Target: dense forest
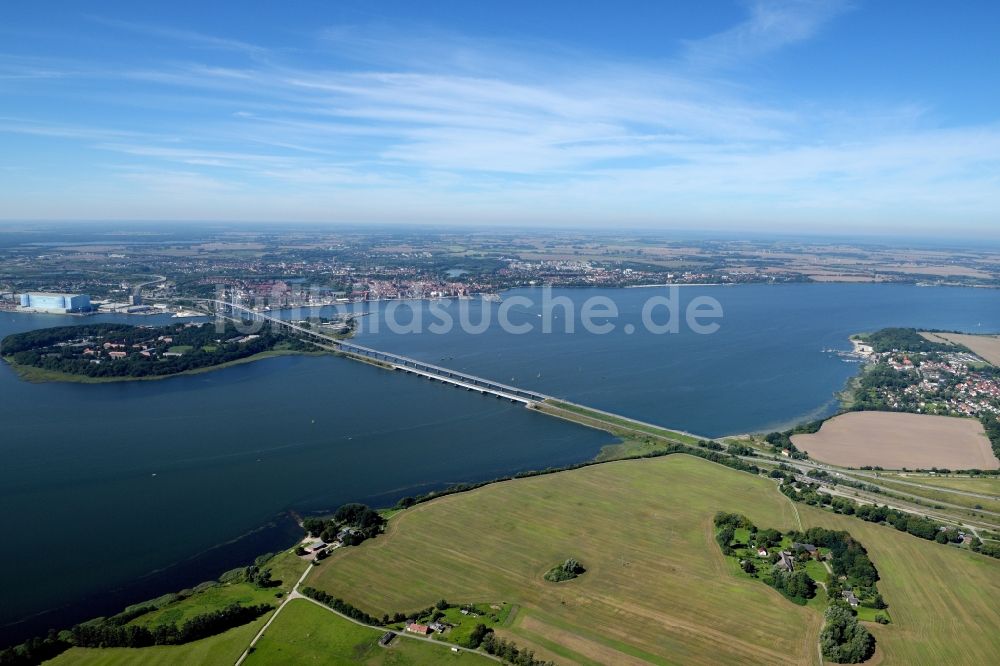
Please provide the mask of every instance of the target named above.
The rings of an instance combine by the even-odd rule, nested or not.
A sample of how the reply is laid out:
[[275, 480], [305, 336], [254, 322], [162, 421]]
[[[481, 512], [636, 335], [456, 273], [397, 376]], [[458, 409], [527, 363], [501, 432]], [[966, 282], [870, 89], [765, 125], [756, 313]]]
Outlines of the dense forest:
[[887, 328], [860, 337], [874, 349], [877, 353], [901, 350], [915, 352], [927, 352], [956, 351], [964, 349], [955, 345], [933, 342], [921, 336], [917, 330], [912, 328]]
[[[294, 351], [305, 351], [313, 346], [267, 325], [254, 335], [245, 335], [230, 321], [220, 329], [216, 325], [183, 323], [159, 327], [104, 323], [48, 328], [10, 335], [3, 339], [0, 349], [5, 359], [17, 365], [34, 367], [51, 371], [97, 378], [165, 376], [226, 363], [278, 348]], [[124, 351], [122, 358], [109, 358], [105, 344]]]

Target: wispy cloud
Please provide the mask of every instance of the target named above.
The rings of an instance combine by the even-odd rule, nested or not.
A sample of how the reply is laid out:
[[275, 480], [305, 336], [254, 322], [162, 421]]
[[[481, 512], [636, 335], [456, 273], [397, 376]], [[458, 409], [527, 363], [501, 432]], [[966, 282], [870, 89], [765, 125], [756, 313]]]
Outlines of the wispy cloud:
[[[675, 64], [622, 62], [538, 44], [478, 40], [436, 31], [414, 35], [354, 26], [323, 29], [296, 54], [191, 31], [106, 21], [101, 25], [187, 46], [182, 58], [144, 60], [127, 67], [94, 61], [62, 69], [55, 63], [31, 62], [30, 67], [64, 72], [57, 89], [40, 80], [17, 83], [14, 93], [62, 96], [69, 110], [76, 104], [109, 108], [115, 123], [86, 122], [56, 109], [49, 119], [0, 118], [0, 132], [61, 139], [93, 152], [95, 165], [116, 162], [90, 175], [134, 193], [137, 187], [159, 193], [189, 191], [181, 200], [149, 197], [148, 209], [199, 219], [207, 210], [225, 217], [267, 218], [277, 212], [294, 219], [493, 220], [696, 222], [851, 218], [855, 221], [910, 215], [927, 220], [958, 210], [983, 218], [1000, 213], [1000, 125], [942, 127], [925, 124], [926, 107], [911, 100], [880, 107], [791, 105], [762, 98], [723, 72], [730, 66], [809, 38], [848, 7], [842, 2], [792, 1], [749, 4], [747, 20], [724, 32], [686, 45]], [[143, 209], [141, 197], [101, 199]], [[22, 208], [44, 206], [44, 202], [25, 201]], [[225, 50], [224, 64], [210, 55]], [[107, 214], [110, 204], [87, 215]]]
[[749, 0], [749, 17], [745, 21], [722, 32], [697, 40], [687, 42], [684, 56], [687, 63], [702, 67], [728, 67], [749, 62], [758, 57], [812, 37], [828, 22], [851, 7], [847, 0]]

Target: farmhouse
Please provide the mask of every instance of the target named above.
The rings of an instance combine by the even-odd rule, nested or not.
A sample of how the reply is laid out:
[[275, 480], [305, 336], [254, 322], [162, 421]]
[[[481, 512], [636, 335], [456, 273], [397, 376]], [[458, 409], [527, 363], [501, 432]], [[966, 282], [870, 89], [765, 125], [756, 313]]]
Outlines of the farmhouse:
[[859, 600], [853, 592], [853, 590], [846, 590], [842, 592], [844, 598], [849, 604], [852, 608], [856, 608], [860, 604]]
[[782, 551], [780, 554], [780, 558], [779, 565], [786, 569], [788, 572], [792, 571], [794, 567], [794, 563], [792, 557], [790, 553], [786, 551]]
[[792, 543], [792, 550], [797, 551], [804, 551], [808, 553], [812, 557], [816, 559], [820, 559], [820, 554], [818, 549], [815, 545], [811, 544], [799, 543]]
[[406, 626], [406, 631], [416, 634], [423, 635], [427, 635], [431, 633], [431, 628], [426, 625], [416, 623], [412, 623]]

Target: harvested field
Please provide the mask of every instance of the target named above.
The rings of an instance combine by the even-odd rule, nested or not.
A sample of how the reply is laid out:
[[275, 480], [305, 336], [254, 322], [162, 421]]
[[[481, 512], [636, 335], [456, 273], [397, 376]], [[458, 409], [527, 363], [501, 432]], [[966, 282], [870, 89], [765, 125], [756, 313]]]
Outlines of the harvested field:
[[[817, 640], [822, 618], [813, 605], [797, 607], [760, 582], [734, 575], [714, 541], [711, 517], [718, 510], [745, 512], [754, 522], [786, 530], [801, 524], [848, 530], [865, 545], [882, 578], [879, 584], [894, 620], [889, 626], [868, 625], [879, 641], [872, 664], [991, 664], [999, 648], [1000, 562], [965, 550], [926, 541], [894, 529], [788, 502], [770, 481], [682, 455], [654, 459], [608, 463], [567, 472], [500, 483], [428, 502], [392, 516], [386, 534], [357, 547], [339, 549], [311, 573], [308, 582], [373, 613], [422, 608], [443, 597], [454, 603], [499, 599], [521, 606], [512, 624], [498, 629], [499, 634], [559, 664], [818, 664]], [[578, 557], [588, 570], [579, 578], [555, 585], [542, 580], [545, 569], [566, 556]]]
[[[816, 640], [822, 619], [814, 610], [792, 604], [766, 585], [733, 576], [713, 537], [712, 517], [718, 510], [741, 511], [760, 523], [788, 530], [795, 525], [793, 507], [768, 481], [684, 455], [647, 460], [614, 462], [561, 473], [506, 482], [422, 504], [393, 516], [385, 535], [354, 548], [338, 549], [308, 576], [307, 582], [376, 615], [426, 607], [442, 597], [453, 603], [506, 601], [521, 606], [511, 626], [497, 632], [559, 665], [650, 662], [691, 664], [748, 663], [816, 663]], [[555, 585], [542, 579], [546, 570], [569, 557], [578, 558], [588, 571], [576, 579]]]
[[878, 466], [889, 469], [909, 468], [994, 469], [1000, 467], [1000, 462], [993, 455], [989, 441], [979, 421], [972, 419], [904, 413], [871, 411], [846, 413], [825, 422], [818, 433], [793, 435], [793, 444], [817, 460], [847, 467]]
[[930, 333], [922, 332], [921, 335], [932, 341], [938, 342], [942, 341], [964, 346], [994, 366], [1000, 366], [1000, 335], [984, 335], [941, 333]]

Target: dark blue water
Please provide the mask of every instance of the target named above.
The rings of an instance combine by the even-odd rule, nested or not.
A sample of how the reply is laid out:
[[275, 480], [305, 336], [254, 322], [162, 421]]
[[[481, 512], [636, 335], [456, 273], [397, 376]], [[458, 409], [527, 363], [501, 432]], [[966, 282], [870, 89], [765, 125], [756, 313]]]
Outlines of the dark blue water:
[[[400, 497], [464, 481], [483, 480], [527, 469], [563, 465], [591, 458], [611, 439], [602, 433], [554, 420], [505, 402], [332, 357], [279, 357], [204, 374], [155, 381], [106, 384], [24, 383], [6, 366], [0, 367], [0, 500], [4, 517], [0, 570], [4, 572], [0, 613], [4, 641], [120, 609], [123, 605], [198, 583], [251, 560], [256, 554], [293, 544], [300, 532], [284, 511], [315, 512], [332, 509], [349, 500], [388, 506]], [[77, 318], [0, 314], [0, 333], [83, 321]], [[130, 318], [132, 323], [153, 323], [149, 318]]]
[[[211, 578], [263, 551], [288, 546], [298, 533], [286, 512], [317, 512], [354, 500], [379, 505], [432, 488], [590, 459], [608, 439], [603, 434], [544, 417], [505, 402], [334, 357], [282, 357], [199, 375], [157, 381], [91, 385], [22, 383], [7, 366], [0, 367], [0, 498], [4, 512], [0, 643], [56, 627]], [[656, 335], [644, 332], [640, 315], [644, 302], [664, 290], [558, 290], [578, 306], [597, 294], [612, 298], [620, 311], [611, 334], [561, 333], [541, 333], [540, 290], [509, 291], [503, 298], [529, 297], [536, 305], [508, 307], [511, 322], [534, 325], [534, 332], [512, 336], [496, 326], [499, 305], [467, 301], [473, 323], [487, 310], [494, 322], [483, 334], [395, 334], [387, 330], [387, 310], [406, 324], [415, 306], [430, 325], [432, 304], [378, 304], [364, 322], [360, 342], [706, 436], [760, 430], [833, 413], [834, 395], [858, 369], [824, 349], [849, 349], [848, 334], [893, 325], [981, 331], [1000, 331], [1000, 291], [884, 285], [794, 285], [682, 288], [681, 308], [698, 296], [714, 296], [724, 309], [718, 333], [699, 336], [682, 325], [678, 334]], [[0, 313], [0, 334], [83, 321], [77, 318]], [[434, 303], [458, 316], [461, 302]], [[117, 319], [135, 323], [160, 322], [142, 317]], [[566, 312], [558, 311], [553, 325], [558, 332]]]
[[[710, 436], [765, 430], [831, 414], [838, 408], [835, 396], [858, 368], [824, 349], [850, 350], [849, 335], [890, 326], [912, 326], [976, 332], [1000, 331], [1000, 290], [965, 288], [925, 288], [906, 285], [804, 284], [800, 285], [717, 287], [684, 287], [679, 290], [682, 309], [700, 295], [715, 298], [724, 311], [716, 333], [700, 336], [681, 324], [679, 334], [650, 334], [642, 325], [642, 305], [651, 297], [668, 293], [664, 288], [555, 290], [555, 296], [569, 296], [577, 305], [576, 333], [563, 333], [564, 311], [554, 308], [553, 333], [541, 332], [542, 289], [515, 290], [504, 294], [505, 301], [521, 295], [535, 302], [533, 306], [511, 308], [510, 322], [534, 326], [531, 332], [512, 336], [497, 326], [499, 305], [471, 301], [469, 320], [476, 324], [488, 308], [493, 325], [484, 333], [470, 336], [457, 325], [448, 335], [392, 333], [383, 314], [378, 333], [362, 332], [358, 341], [373, 346], [675, 428]], [[592, 336], [581, 332], [579, 305], [592, 296], [610, 297], [620, 311], [613, 333]], [[420, 309], [422, 324], [437, 323], [426, 301], [407, 305]], [[393, 319], [406, 326], [413, 314], [398, 306]], [[457, 323], [462, 302], [452, 301], [445, 306]], [[636, 327], [631, 335], [624, 332], [627, 325]]]

